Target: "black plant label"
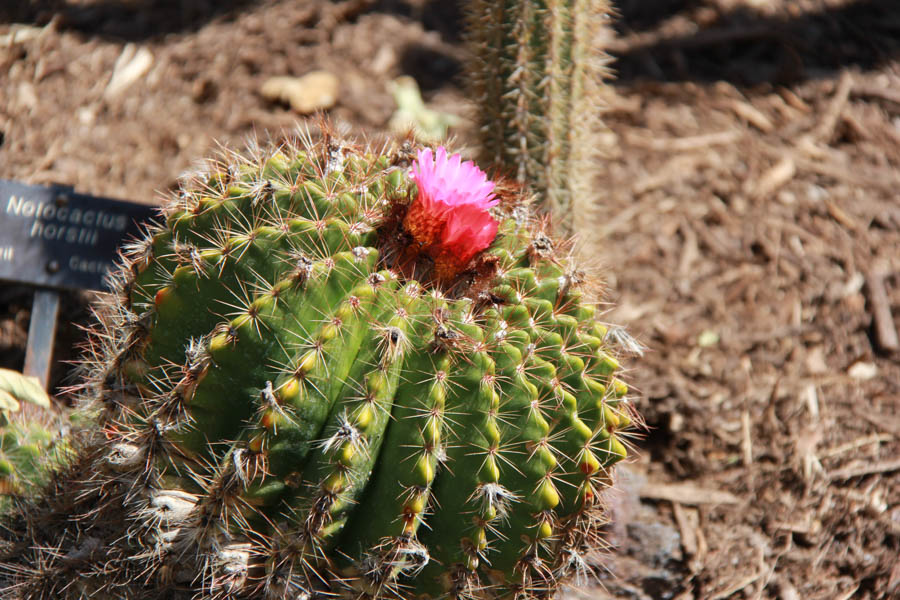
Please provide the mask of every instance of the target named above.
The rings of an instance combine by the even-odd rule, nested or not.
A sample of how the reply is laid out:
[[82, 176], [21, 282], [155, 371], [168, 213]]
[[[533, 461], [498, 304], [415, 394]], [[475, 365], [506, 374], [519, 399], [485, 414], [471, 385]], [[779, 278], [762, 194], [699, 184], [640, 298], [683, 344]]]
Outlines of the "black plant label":
[[139, 237], [143, 224], [160, 214], [156, 207], [129, 202], [80, 194], [65, 186], [34, 186], [0, 179], [0, 279], [38, 286], [58, 288], [106, 290], [105, 277], [114, 269], [118, 247], [130, 239]]

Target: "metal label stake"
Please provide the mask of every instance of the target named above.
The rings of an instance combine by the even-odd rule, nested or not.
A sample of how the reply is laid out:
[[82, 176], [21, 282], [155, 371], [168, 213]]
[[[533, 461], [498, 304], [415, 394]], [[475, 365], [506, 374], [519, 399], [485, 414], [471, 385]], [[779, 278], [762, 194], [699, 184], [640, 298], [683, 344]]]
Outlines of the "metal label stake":
[[49, 289], [37, 289], [34, 296], [25, 357], [24, 374], [38, 378], [44, 388], [48, 389], [50, 377], [53, 349], [60, 303], [59, 293], [55, 290]]

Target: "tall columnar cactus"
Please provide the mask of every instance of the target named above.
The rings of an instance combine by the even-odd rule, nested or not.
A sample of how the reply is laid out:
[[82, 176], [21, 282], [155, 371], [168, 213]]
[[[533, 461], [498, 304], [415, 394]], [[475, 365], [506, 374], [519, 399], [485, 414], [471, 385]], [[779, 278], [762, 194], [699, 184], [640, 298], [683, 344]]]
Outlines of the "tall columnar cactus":
[[597, 206], [596, 161], [599, 157], [600, 135], [603, 130], [601, 115], [609, 58], [605, 51], [611, 36], [609, 0], [468, 0], [467, 36], [474, 59], [468, 66], [468, 79], [476, 104], [476, 120], [479, 128], [482, 162], [500, 167], [521, 184], [529, 186], [539, 195], [554, 218], [554, 225], [566, 234], [574, 232], [575, 215], [584, 216]]
[[626, 455], [621, 432], [632, 422], [614, 346], [583, 289], [585, 277], [532, 217], [516, 186], [491, 183], [477, 167], [443, 151], [405, 146], [380, 153], [326, 137], [244, 157], [230, 156], [184, 187], [163, 213], [165, 222], [126, 248], [114, 296], [97, 331], [84, 392], [101, 425], [83, 436], [77, 456], [40, 500], [5, 525], [1, 576], [10, 597], [308, 599], [313, 593], [358, 598], [476, 598], [548, 596], [561, 581], [585, 567], [583, 552], [596, 544], [604, 514], [601, 492], [611, 483], [610, 467]]

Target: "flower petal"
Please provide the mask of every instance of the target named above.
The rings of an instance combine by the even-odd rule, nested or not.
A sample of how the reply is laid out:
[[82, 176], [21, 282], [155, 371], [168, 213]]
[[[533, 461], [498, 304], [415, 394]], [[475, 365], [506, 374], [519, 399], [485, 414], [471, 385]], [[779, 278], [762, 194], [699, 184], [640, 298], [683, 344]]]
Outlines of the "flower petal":
[[419, 245], [427, 247], [433, 256], [441, 255], [444, 262], [451, 256], [461, 270], [478, 252], [488, 247], [496, 236], [498, 225], [488, 210], [499, 202], [493, 193], [494, 185], [480, 168], [470, 161], [463, 161], [459, 153], [448, 157], [446, 149], [440, 145], [434, 152], [428, 148], [420, 150], [412, 167], [410, 177], [417, 183], [418, 195], [408, 211], [403, 225]]

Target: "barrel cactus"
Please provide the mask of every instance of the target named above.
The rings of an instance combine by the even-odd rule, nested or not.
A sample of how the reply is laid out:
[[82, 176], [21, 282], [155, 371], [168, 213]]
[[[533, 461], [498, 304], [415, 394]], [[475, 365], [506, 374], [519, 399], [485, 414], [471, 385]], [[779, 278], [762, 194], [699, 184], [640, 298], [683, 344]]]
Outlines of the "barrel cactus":
[[3, 576], [13, 597], [306, 599], [315, 594], [373, 598], [483, 598], [550, 596], [561, 581], [585, 569], [584, 551], [597, 546], [612, 465], [627, 455], [622, 436], [633, 420], [612, 337], [597, 320], [583, 274], [530, 210], [517, 185], [491, 181], [474, 165], [442, 149], [416, 148], [409, 142], [377, 151], [340, 140], [327, 132], [318, 140], [305, 135], [276, 149], [226, 156], [189, 180], [164, 209], [163, 222], [124, 249], [111, 302], [100, 310], [82, 391], [97, 426], [81, 434], [76, 455], [37, 502], [10, 518], [3, 535]]

